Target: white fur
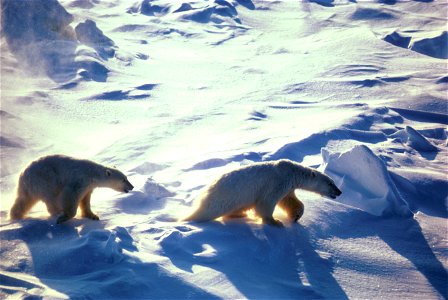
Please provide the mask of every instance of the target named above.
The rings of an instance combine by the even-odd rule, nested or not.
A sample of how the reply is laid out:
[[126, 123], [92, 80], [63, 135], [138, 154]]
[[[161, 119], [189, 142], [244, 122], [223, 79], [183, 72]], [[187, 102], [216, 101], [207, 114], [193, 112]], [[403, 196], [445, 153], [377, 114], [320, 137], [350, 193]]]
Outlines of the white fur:
[[275, 225], [282, 225], [279, 221], [273, 219], [272, 214], [277, 204], [292, 207], [285, 202], [296, 202], [293, 206], [300, 211], [295, 212], [298, 220], [303, 212], [303, 205], [294, 195], [294, 189], [302, 189], [312, 191], [333, 198], [341, 193], [329, 176], [289, 160], [278, 160], [269, 162], [257, 163], [235, 170], [223, 175], [208, 187], [198, 199], [199, 207], [187, 220], [200, 222], [214, 219], [223, 216], [237, 215], [247, 209], [254, 208], [256, 213], [262, 218], [264, 223]]
[[99, 187], [107, 187], [122, 192], [129, 192], [133, 187], [124, 174], [113, 168], [109, 168], [88, 160], [82, 160], [60, 155], [52, 155], [43, 157], [33, 162], [24, 170], [20, 176], [17, 189], [17, 197], [10, 213], [11, 219], [22, 219], [25, 215], [38, 200], [42, 200], [46, 204], [48, 212], [52, 215], [63, 214], [58, 218], [58, 223], [63, 222], [75, 216], [79, 204], [82, 211], [83, 216], [93, 219], [99, 219], [90, 209], [90, 196], [94, 188]]

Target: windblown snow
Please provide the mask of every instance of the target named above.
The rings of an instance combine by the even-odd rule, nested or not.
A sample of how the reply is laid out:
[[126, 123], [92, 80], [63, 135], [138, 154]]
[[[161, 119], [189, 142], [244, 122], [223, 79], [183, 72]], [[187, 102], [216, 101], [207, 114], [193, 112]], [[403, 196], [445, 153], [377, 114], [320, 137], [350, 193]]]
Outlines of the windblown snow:
[[[28, 298], [265, 299], [448, 299], [448, 266], [447, 89], [447, 0], [426, 0], [321, 0], [281, 1], [233, 0], [176, 1], [162, 0], [28, 0], [1, 0], [1, 116], [0, 298]], [[245, 219], [217, 220], [200, 224], [177, 221], [194, 209], [194, 201], [204, 187], [225, 172], [251, 163], [286, 158], [319, 169], [332, 177], [343, 193], [335, 201], [297, 189], [296, 194], [305, 204], [305, 214], [296, 225], [291, 223], [280, 209], [273, 214], [287, 226], [279, 229], [263, 224], [254, 214]], [[122, 169], [136, 188], [129, 195], [98, 189], [92, 196], [92, 210], [100, 216], [100, 222], [77, 217], [58, 226], [43, 204], [35, 206], [26, 219], [12, 222], [8, 217], [20, 171], [35, 158], [56, 153], [89, 159]]]

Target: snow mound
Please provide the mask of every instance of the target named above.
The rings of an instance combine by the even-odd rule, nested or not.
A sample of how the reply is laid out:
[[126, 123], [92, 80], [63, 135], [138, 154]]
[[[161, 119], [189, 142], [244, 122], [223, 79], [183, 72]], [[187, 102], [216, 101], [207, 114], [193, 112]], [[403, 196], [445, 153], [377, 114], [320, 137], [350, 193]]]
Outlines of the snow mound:
[[381, 10], [370, 8], [364, 8], [360, 7], [356, 9], [356, 11], [352, 14], [351, 18], [354, 20], [388, 20], [393, 19], [396, 17], [390, 13]]
[[448, 182], [444, 173], [432, 172], [428, 172], [424, 170], [420, 170], [413, 168], [402, 168], [390, 173], [390, 174], [401, 194], [406, 200], [410, 209], [414, 212], [419, 211], [425, 214], [444, 218], [448, 218]]
[[431, 37], [423, 38], [419, 38], [405, 35], [396, 31], [391, 33], [384, 36], [383, 40], [392, 44], [399, 47], [406, 48], [419, 53], [436, 58], [444, 59], [448, 59], [448, 32], [444, 31], [438, 35]]
[[26, 1], [4, 0], [2, 3], [2, 28], [9, 45], [12, 50], [19, 50], [19, 48], [31, 43], [42, 40], [52, 40], [65, 38], [70, 39], [70, 29], [68, 26], [73, 20], [73, 16], [62, 7], [57, 0], [33, 1]]
[[300, 162], [302, 162], [304, 158], [309, 155], [314, 155], [319, 153], [319, 149], [326, 146], [330, 141], [339, 140], [353, 140], [368, 143], [376, 143], [384, 141], [388, 138], [384, 133], [375, 131], [369, 131], [347, 128], [338, 128], [313, 134], [306, 138], [300, 141], [287, 144], [271, 154], [266, 155], [263, 159], [266, 160], [275, 160], [283, 158], [291, 159]]
[[432, 112], [431, 110], [427, 109], [426, 111], [413, 109], [396, 108], [392, 108], [392, 110], [398, 112], [399, 114], [407, 119], [416, 121], [421, 122], [430, 122], [443, 124], [448, 125], [448, 115], [436, 112]]
[[321, 5], [325, 7], [332, 7], [334, 6], [333, 1], [334, 0], [309, 0], [309, 2], [315, 3]]
[[161, 3], [161, 1], [145, 0], [143, 0], [143, 1], [136, 3], [131, 7], [129, 8], [127, 12], [130, 13], [140, 13], [149, 16], [155, 16], [160, 14], [164, 14], [168, 12], [170, 7], [168, 3]]
[[157, 199], [174, 196], [176, 194], [166, 189], [163, 185], [158, 183], [151, 179], [148, 179], [143, 188], [145, 194], [149, 196], [150, 198]]
[[128, 90], [116, 90], [103, 92], [99, 94], [91, 96], [85, 100], [101, 100], [116, 101], [131, 100], [146, 99], [150, 97], [151, 95], [145, 92], [136, 92], [136, 90], [132, 89]]
[[[171, 230], [157, 235], [161, 236], [155, 242], [159, 245], [164, 256], [169, 258], [178, 271], [186, 272], [188, 276], [206, 268], [212, 268], [217, 271], [217, 275], [211, 274], [211, 285], [222, 280], [223, 275], [232, 283], [226, 285], [225, 290], [226, 295], [219, 295], [219, 298], [246, 299], [290, 299], [294, 298], [315, 299], [322, 298], [321, 294], [308, 286], [301, 283], [297, 284], [295, 273], [298, 267], [296, 253], [304, 248], [301, 243], [296, 241], [293, 236], [297, 232], [293, 230], [277, 230], [271, 227], [259, 228], [250, 226], [244, 223], [231, 222], [225, 223], [211, 222], [205, 226], [197, 228], [184, 226], [177, 226]], [[336, 288], [333, 295], [340, 296]]]
[[431, 143], [426, 137], [412, 127], [407, 125], [406, 128], [402, 130], [400, 130], [390, 136], [397, 139], [402, 143], [403, 143], [416, 150], [420, 152], [433, 152], [438, 151], [438, 148]]
[[[139, 252], [135, 242], [128, 230], [123, 227], [114, 227], [106, 230], [98, 221], [86, 225], [76, 224], [75, 220], [63, 226], [55, 226], [46, 221], [38, 220], [30, 220], [23, 223], [23, 227], [4, 230], [0, 233], [0, 238], [9, 242], [19, 240], [23, 241], [25, 246], [19, 250], [29, 253], [29, 257], [21, 257], [18, 268], [22, 271], [31, 269], [40, 280], [28, 282], [30, 276], [15, 276], [16, 273], [6, 271], [2, 278], [2, 282], [14, 285], [11, 290], [25, 298], [36, 298], [36, 294], [51, 298], [59, 299], [82, 298], [88, 293], [90, 297], [98, 299], [103, 298], [115, 298], [130, 299], [134, 298], [157, 299], [184, 299], [187, 295], [194, 299], [213, 299], [213, 295], [174, 276], [160, 265], [152, 262], [144, 262], [133, 255]], [[71, 285], [64, 285], [59, 283], [68, 280]], [[17, 256], [13, 255], [10, 261], [18, 261]], [[15, 252], [10, 247], [8, 251]], [[14, 265], [9, 271], [14, 271]], [[170, 289], [166, 287], [176, 287]]]
[[182, 12], [179, 12], [179, 16], [181, 19], [194, 21], [200, 23], [205, 23], [212, 22], [220, 24], [226, 21], [226, 19], [230, 19], [238, 23], [242, 23], [238, 17], [238, 13], [233, 5], [226, 1], [217, 0], [214, 4], [205, 6], [200, 8], [187, 10]]
[[98, 53], [108, 57], [113, 57], [115, 53], [115, 44], [111, 39], [104, 35], [102, 31], [97, 27], [95, 22], [91, 20], [87, 20], [83, 23], [79, 23], [75, 28], [76, 35], [78, 40], [83, 43], [97, 50]]
[[358, 145], [347, 151], [342, 153], [330, 153], [327, 149], [323, 148], [321, 153], [323, 158], [324, 163], [322, 167], [325, 173], [329, 174], [335, 181], [342, 191], [342, 195], [335, 200], [345, 204], [356, 207], [375, 216], [383, 216], [390, 215], [409, 216], [412, 214], [407, 205], [400, 195], [383, 161], [377, 156], [366, 145]]
[[408, 135], [408, 145], [418, 151], [422, 151], [427, 152], [437, 151], [437, 148], [433, 145], [421, 134], [410, 126], [406, 126], [406, 132]]
[[165, 206], [167, 197], [172, 197], [176, 194], [169, 190], [163, 185], [154, 181], [153, 179], [149, 178], [145, 183], [141, 191], [135, 191], [131, 192], [129, 196], [127, 195], [122, 198], [118, 200], [117, 207], [124, 212], [130, 214], [141, 214], [145, 215], [154, 210], [159, 210]]
[[[54, 226], [51, 222], [40, 220], [26, 220], [19, 229], [6, 231], [2, 233], [2, 238], [9, 239], [20, 239], [26, 242], [35, 259], [32, 261], [36, 274], [47, 274], [51, 276], [61, 277], [82, 275], [95, 272], [102, 269], [115, 266], [125, 259], [123, 250], [134, 251], [133, 240], [125, 228], [120, 227], [110, 230], [102, 229], [100, 224], [92, 224], [92, 228], [85, 233], [79, 232], [71, 225], [59, 226]], [[60, 242], [64, 243], [64, 247], [60, 247]], [[71, 221], [73, 225], [77, 221]], [[52, 260], [47, 260], [49, 256]]]
[[404, 35], [395, 31], [391, 33], [384, 36], [383, 40], [392, 44], [396, 46], [404, 48], [408, 48], [409, 45], [411, 40], [411, 37], [407, 36]]
[[106, 81], [109, 70], [105, 65], [104, 60], [115, 55], [115, 44], [97, 28], [95, 22], [88, 20], [77, 25], [75, 31], [71, 26], [74, 17], [64, 9], [57, 0], [29, 1], [23, 1], [3, 0], [2, 5], [2, 32], [8, 44], [10, 50], [21, 64], [30, 72], [36, 74], [45, 74], [55, 81], [60, 83], [70, 81], [76, 77], [80, 80]]
[[414, 51], [433, 57], [443, 59], [448, 59], [448, 32], [444, 30], [441, 34], [434, 37], [426, 38], [412, 41], [409, 48]]
[[249, 0], [236, 2], [234, 1], [219, 0], [209, 1], [196, 1], [182, 2], [162, 0], [157, 1], [147, 0], [138, 2], [128, 9], [128, 13], [138, 13], [149, 16], [156, 17], [163, 17], [168, 16], [180, 20], [192, 21], [200, 23], [207, 23], [211, 22], [217, 24], [229, 23], [233, 24], [236, 23], [241, 24], [236, 7], [239, 3], [248, 8], [253, 9], [254, 7], [253, 3]]

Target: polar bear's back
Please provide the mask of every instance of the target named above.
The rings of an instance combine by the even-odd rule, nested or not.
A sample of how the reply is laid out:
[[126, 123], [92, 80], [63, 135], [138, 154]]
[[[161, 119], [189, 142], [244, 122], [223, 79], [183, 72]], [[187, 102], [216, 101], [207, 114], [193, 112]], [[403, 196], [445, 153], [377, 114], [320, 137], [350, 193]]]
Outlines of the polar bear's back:
[[261, 190], [265, 187], [267, 182], [273, 179], [277, 171], [273, 164], [263, 163], [265, 164], [256, 164], [238, 169], [225, 174], [219, 178], [209, 187], [208, 192], [209, 195], [213, 194], [228, 197], [238, 197], [239, 194], [243, 198], [256, 198]]
[[19, 187], [25, 192], [40, 198], [48, 198], [60, 192], [61, 188], [69, 182], [75, 182], [78, 180], [85, 180], [87, 174], [97, 173], [98, 165], [93, 162], [85, 160], [80, 160], [60, 155], [52, 155], [50, 156], [46, 156], [32, 162], [21, 174]]
[[246, 208], [253, 206], [258, 199], [262, 198], [264, 194], [269, 193], [269, 188], [276, 186], [268, 183], [275, 181], [281, 181], [277, 166], [271, 163], [258, 163], [235, 170], [225, 174], [220, 177], [205, 190], [200, 196], [198, 200], [200, 206], [197, 210], [188, 220], [202, 221], [209, 220]]

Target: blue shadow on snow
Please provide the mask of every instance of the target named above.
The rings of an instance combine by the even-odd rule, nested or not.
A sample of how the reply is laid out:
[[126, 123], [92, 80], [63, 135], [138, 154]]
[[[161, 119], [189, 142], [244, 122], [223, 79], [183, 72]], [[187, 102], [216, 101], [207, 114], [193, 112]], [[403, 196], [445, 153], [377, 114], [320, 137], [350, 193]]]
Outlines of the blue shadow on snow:
[[[197, 265], [213, 269], [225, 275], [235, 288], [247, 299], [296, 299], [300, 298], [315, 299], [335, 298], [347, 300], [347, 296], [338, 283], [331, 274], [332, 270], [327, 261], [321, 258], [314, 249], [306, 229], [301, 226], [297, 232], [296, 227], [280, 229], [264, 225], [250, 225], [242, 221], [233, 220], [225, 223], [215, 222], [209, 222], [202, 224], [195, 224], [198, 228], [195, 232], [184, 234], [181, 230], [172, 232], [162, 240], [160, 244], [165, 254], [175, 266], [187, 272], [193, 272], [193, 266]], [[299, 261], [301, 261], [303, 270], [309, 282], [302, 282], [298, 275]]]
[[[55, 225], [53, 220], [26, 219], [20, 222], [22, 227], [0, 231], [0, 241], [24, 241], [32, 257], [21, 258], [20, 262], [13, 263], [10, 272], [30, 273], [37, 277], [42, 284], [67, 296], [71, 299], [139, 298], [154, 299], [216, 299], [217, 297], [176, 277], [156, 263], [144, 263], [126, 253], [139, 251], [133, 244], [133, 240], [125, 228], [120, 227], [110, 230], [105, 229], [101, 222], [73, 219], [61, 225]], [[19, 289], [42, 288], [42, 286], [12, 277], [6, 273], [1, 275], [2, 289], [10, 294], [15, 293]]]

